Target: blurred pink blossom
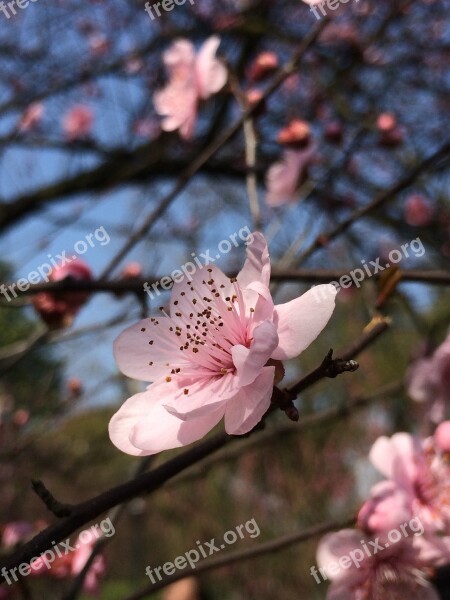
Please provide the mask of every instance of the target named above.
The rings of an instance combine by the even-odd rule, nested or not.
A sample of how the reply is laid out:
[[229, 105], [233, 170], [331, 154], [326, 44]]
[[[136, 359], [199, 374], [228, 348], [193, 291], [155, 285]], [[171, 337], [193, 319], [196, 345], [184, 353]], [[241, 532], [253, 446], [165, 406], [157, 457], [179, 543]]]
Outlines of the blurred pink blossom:
[[41, 102], [36, 102], [29, 105], [23, 113], [20, 118], [18, 126], [19, 131], [24, 132], [29, 131], [35, 128], [39, 123], [41, 121], [44, 114], [44, 106]]
[[5, 525], [3, 532], [2, 539], [2, 546], [6, 548], [10, 548], [15, 546], [19, 543], [23, 542], [33, 535], [35, 528], [31, 523], [24, 521], [15, 521], [9, 523]]
[[372, 488], [371, 499], [364, 504], [359, 514], [359, 521], [362, 526], [371, 531], [382, 532], [412, 517], [418, 517], [427, 531], [450, 535], [450, 505], [448, 501], [450, 493], [450, 467], [445, 453], [441, 450], [442, 443], [447, 442], [448, 421], [446, 427], [436, 432], [437, 437], [422, 440], [407, 433], [396, 433], [390, 438], [383, 436], [377, 439], [370, 452], [369, 457], [376, 469], [388, 479]]
[[266, 51], [259, 54], [255, 59], [249, 68], [249, 72], [248, 76], [250, 80], [254, 82], [259, 81], [269, 74], [277, 68], [279, 64], [277, 56], [274, 52]]
[[446, 409], [450, 401], [450, 330], [447, 337], [431, 356], [420, 358], [413, 362], [409, 368], [406, 376], [408, 393], [414, 401], [423, 403], [429, 407], [430, 411], [430, 417], [433, 422], [438, 423], [445, 418]]
[[227, 69], [215, 56], [220, 43], [220, 37], [213, 36], [204, 42], [197, 54], [192, 43], [184, 39], [176, 40], [163, 56], [163, 61], [168, 72], [169, 80], [166, 87], [154, 93], [154, 103], [156, 112], [163, 117], [161, 128], [165, 131], [179, 130], [181, 136], [185, 139], [192, 138], [197, 117], [198, 105], [201, 100], [205, 100], [222, 89], [227, 80]]
[[189, 444], [203, 437], [224, 417], [226, 432], [235, 435], [245, 434], [255, 427], [269, 409], [274, 383], [275, 367], [273, 362], [295, 357], [308, 347], [326, 325], [334, 309], [336, 289], [328, 284], [323, 297], [327, 299], [318, 303], [311, 289], [300, 297], [285, 304], [274, 306], [269, 288], [270, 262], [266, 240], [259, 232], [249, 235], [246, 263], [236, 278], [230, 279], [214, 266], [197, 270], [190, 279], [173, 284], [169, 315], [146, 319], [124, 331], [115, 341], [114, 352], [119, 367], [128, 377], [153, 382], [145, 391], [129, 398], [110, 421], [109, 431], [112, 442], [121, 450], [132, 455], [146, 455]]
[[407, 223], [412, 226], [426, 226], [432, 221], [434, 214], [434, 208], [426, 198], [419, 194], [412, 194], [406, 200], [404, 206], [404, 216]]
[[308, 168], [315, 153], [315, 146], [311, 144], [302, 150], [298, 150], [286, 149], [281, 160], [270, 167], [266, 176], [266, 185], [267, 189], [266, 198], [266, 203], [270, 206], [274, 207], [283, 205], [283, 204], [296, 201], [297, 197], [296, 193], [302, 184], [306, 181]]
[[[447, 547], [440, 539], [410, 536], [388, 546], [380, 546], [379, 540], [374, 540], [368, 535], [356, 529], [346, 529], [325, 536], [320, 542], [317, 552], [318, 565], [331, 581], [326, 595], [327, 600], [403, 600], [407, 598], [411, 600], [440, 600], [436, 591], [426, 579], [429, 573], [428, 568], [442, 564], [449, 558]], [[364, 546], [374, 551], [368, 556], [363, 550]], [[319, 574], [316, 570], [315, 576], [320, 584]]]
[[68, 141], [71, 141], [85, 137], [91, 133], [94, 119], [93, 111], [88, 107], [84, 105], [77, 105], [72, 108], [63, 116], [62, 127]]
[[[69, 292], [41, 292], [35, 295], [32, 300], [35, 309], [49, 326], [56, 328], [68, 326], [72, 323], [74, 317], [89, 298], [89, 292], [83, 291], [71, 291]], [[49, 275], [49, 281], [55, 282], [63, 280], [67, 278], [77, 281], [90, 281], [92, 278], [92, 272], [89, 266], [85, 262], [78, 258], [70, 263], [54, 268]]]

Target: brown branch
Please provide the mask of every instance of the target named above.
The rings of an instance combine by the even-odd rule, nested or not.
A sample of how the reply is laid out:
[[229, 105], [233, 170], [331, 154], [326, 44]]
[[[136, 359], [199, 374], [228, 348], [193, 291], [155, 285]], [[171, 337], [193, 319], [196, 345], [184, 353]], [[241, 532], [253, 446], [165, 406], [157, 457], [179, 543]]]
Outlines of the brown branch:
[[450, 142], [448, 139], [440, 148], [414, 166], [408, 174], [387, 190], [382, 192], [375, 198], [371, 202], [355, 211], [346, 219], [329, 231], [321, 234], [308, 246], [296, 260], [296, 264], [301, 264], [317, 250], [326, 247], [332, 241], [349, 228], [356, 222], [384, 204], [393, 198], [400, 192], [409, 187], [423, 172], [436, 166], [436, 164], [443, 160], [448, 160], [450, 153]]
[[[205, 440], [196, 446], [187, 450], [153, 470], [104, 492], [93, 498], [72, 507], [72, 511], [70, 515], [54, 525], [50, 526], [9, 556], [0, 561], [0, 573], [4, 567], [8, 570], [24, 562], [29, 563], [30, 559], [45, 551], [54, 542], [60, 542], [79, 528], [108, 510], [137, 496], [154, 492], [173, 477], [237, 438], [222, 432]], [[355, 353], [366, 347], [370, 342], [366, 334], [352, 346]], [[344, 354], [344, 359], [351, 359], [345, 355], [348, 350]], [[375, 338], [372, 334], [371, 341]]]
[[[64, 281], [42, 283], [30, 285], [29, 289], [23, 292], [16, 290], [18, 298], [42, 292], [88, 291], [92, 293], [110, 292], [115, 293], [145, 293], [144, 284], [151, 285], [160, 281], [163, 276], [150, 275], [144, 278], [138, 278], [118, 280], [107, 280], [101, 279], [90, 281], [76, 281], [68, 279]], [[351, 270], [315, 269], [280, 269], [274, 268], [271, 275], [271, 281], [293, 281], [309, 283], [328, 283], [339, 279], [343, 276], [348, 274]], [[400, 279], [399, 284], [415, 282], [433, 285], [450, 285], [450, 272], [443, 270], [411, 270], [399, 270]], [[370, 279], [378, 280], [380, 275], [376, 274], [371, 278], [367, 277], [364, 281]], [[234, 277], [237, 273], [229, 273], [229, 277]]]

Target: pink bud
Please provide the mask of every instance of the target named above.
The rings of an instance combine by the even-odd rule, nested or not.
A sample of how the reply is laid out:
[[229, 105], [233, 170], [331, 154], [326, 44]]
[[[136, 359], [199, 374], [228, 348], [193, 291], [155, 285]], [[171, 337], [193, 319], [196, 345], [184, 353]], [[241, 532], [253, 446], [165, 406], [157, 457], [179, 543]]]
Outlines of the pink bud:
[[387, 146], [395, 146], [401, 144], [403, 141], [404, 137], [402, 129], [398, 126], [396, 117], [391, 113], [381, 113], [377, 120], [377, 127], [380, 134], [380, 144]]
[[63, 120], [62, 127], [68, 141], [71, 141], [85, 137], [91, 133], [94, 118], [92, 110], [88, 107], [84, 105], [77, 105], [71, 109], [64, 115]]
[[12, 417], [12, 423], [17, 427], [22, 427], [28, 423], [30, 416], [30, 414], [28, 410], [22, 409], [16, 410]]
[[122, 271], [121, 275], [123, 279], [127, 279], [140, 277], [142, 274], [142, 266], [137, 262], [132, 262], [128, 264], [127, 264]]
[[[36, 310], [44, 321], [52, 328], [59, 328], [68, 326], [72, 323], [73, 319], [79, 310], [86, 302], [90, 295], [88, 291], [71, 291], [67, 292], [44, 292], [36, 294], [33, 298], [33, 304]], [[67, 279], [78, 281], [88, 281], [92, 280], [92, 273], [88, 265], [79, 258], [67, 264], [54, 268], [50, 274], [49, 280], [55, 282]]]
[[274, 52], [261, 52], [252, 64], [249, 70], [249, 79], [252, 81], [259, 81], [267, 75], [278, 67], [278, 58]]
[[328, 141], [337, 143], [341, 142], [343, 134], [343, 129], [341, 123], [334, 121], [327, 124], [325, 128], [324, 136]]
[[83, 385], [80, 379], [79, 379], [75, 377], [72, 377], [67, 380], [67, 388], [73, 398], [78, 398], [83, 392]]
[[407, 198], [404, 207], [404, 216], [407, 223], [412, 226], [423, 226], [427, 225], [432, 221], [434, 214], [434, 209], [425, 197], [419, 194], [413, 194]]
[[278, 143], [294, 148], [299, 149], [303, 148], [309, 144], [311, 132], [309, 124], [305, 121], [298, 119], [294, 119], [284, 128], [278, 133], [277, 139]]
[[396, 116], [391, 113], [381, 113], [377, 119], [377, 127], [379, 131], [384, 133], [392, 131], [396, 127], [397, 123]]

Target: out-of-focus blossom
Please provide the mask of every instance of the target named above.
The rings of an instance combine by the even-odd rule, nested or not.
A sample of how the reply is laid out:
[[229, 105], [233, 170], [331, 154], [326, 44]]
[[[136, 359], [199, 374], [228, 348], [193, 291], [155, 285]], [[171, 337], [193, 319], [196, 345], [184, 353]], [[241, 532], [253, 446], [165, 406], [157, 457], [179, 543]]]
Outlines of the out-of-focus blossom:
[[155, 120], [146, 118], [137, 120], [133, 125], [133, 130], [135, 134], [141, 137], [150, 138], [156, 137], [161, 130], [159, 123]]
[[308, 176], [308, 168], [311, 163], [315, 153], [315, 148], [313, 144], [302, 150], [298, 150], [286, 149], [280, 162], [273, 164], [269, 169], [266, 176], [266, 203], [270, 206], [274, 207], [282, 205], [289, 202], [295, 202], [297, 198], [296, 192], [306, 180]]
[[[394, 521], [403, 522], [409, 518], [418, 517], [427, 531], [450, 535], [450, 470], [446, 456], [441, 449], [447, 429], [441, 429], [436, 438], [421, 440], [407, 433], [396, 433], [390, 439], [382, 435], [374, 444], [368, 456], [377, 470], [388, 479], [373, 488], [371, 498], [360, 511], [359, 520], [362, 525], [376, 532], [395, 526]], [[386, 524], [383, 528], [383, 518]]]
[[205, 100], [222, 89], [226, 83], [228, 75], [226, 67], [216, 58], [216, 53], [220, 43], [220, 37], [213, 36], [204, 42], [197, 54], [192, 43], [184, 39], [176, 40], [163, 56], [163, 61], [167, 69], [169, 80], [165, 88], [154, 93], [154, 103], [156, 112], [163, 118], [161, 127], [165, 131], [172, 131], [179, 130], [180, 135], [185, 139], [192, 138], [197, 118], [198, 105], [201, 100]]
[[72, 398], [78, 398], [82, 395], [84, 390], [82, 381], [78, 378], [76, 377], [72, 377], [67, 380], [67, 388]]
[[342, 141], [343, 133], [343, 128], [341, 123], [337, 121], [333, 121], [326, 124], [324, 134], [324, 138], [331, 142], [335, 143], [339, 143]]
[[430, 224], [434, 216], [434, 208], [426, 198], [419, 194], [412, 194], [406, 200], [404, 206], [404, 216], [407, 223], [412, 226], [425, 226]]
[[[43, 292], [36, 294], [33, 298], [33, 304], [36, 310], [47, 324], [52, 327], [57, 328], [69, 326], [80, 309], [85, 304], [89, 297], [89, 292], [81, 291], [71, 291], [69, 292]], [[49, 281], [55, 282], [70, 279], [76, 281], [88, 281], [92, 280], [92, 273], [88, 265], [78, 258], [78, 259], [52, 270], [49, 276]]]
[[311, 130], [309, 124], [305, 121], [298, 119], [293, 119], [286, 127], [280, 130], [277, 136], [277, 142], [290, 148], [295, 149], [302, 149], [309, 144], [311, 137]]
[[259, 54], [249, 68], [249, 72], [248, 76], [250, 80], [254, 82], [261, 80], [276, 69], [279, 64], [277, 56], [274, 52], [267, 51]]
[[[246, 101], [249, 107], [252, 107], [259, 102], [263, 96], [263, 92], [256, 88], [252, 88], [245, 92]], [[266, 109], [266, 102], [262, 101], [257, 109], [253, 110], [253, 117], [260, 117], [265, 113]]]
[[379, 134], [379, 140], [382, 145], [391, 146], [400, 145], [403, 141], [403, 133], [397, 122], [397, 118], [394, 114], [385, 112], [379, 115], [376, 123]]
[[[98, 538], [91, 532], [91, 538], [87, 540], [86, 537], [90, 530], [83, 531], [83, 541], [79, 539], [75, 545], [76, 549], [71, 556], [71, 564], [70, 572], [72, 576], [78, 575], [82, 570], [86, 564], [93, 550], [95, 544]], [[101, 579], [105, 573], [106, 567], [105, 559], [103, 555], [99, 554], [94, 559], [86, 575], [84, 582], [84, 590], [91, 594], [97, 594], [99, 590], [99, 586]]]
[[14, 521], [16, 522], [11, 522], [5, 525], [3, 532], [1, 545], [5, 548], [11, 548], [25, 541], [33, 535], [35, 531], [35, 527], [31, 523], [24, 521]]
[[89, 135], [92, 130], [94, 119], [93, 111], [85, 105], [77, 105], [72, 108], [63, 116], [62, 127], [68, 141], [71, 141], [83, 138]]
[[[346, 529], [325, 536], [320, 542], [317, 553], [318, 565], [332, 582], [326, 593], [327, 600], [403, 600], [407, 598], [411, 600], [440, 600], [436, 591], [426, 579], [430, 567], [439, 565], [448, 558], [445, 546], [436, 537], [429, 540], [422, 537], [409, 536], [387, 546], [379, 547], [380, 541], [356, 529]], [[315, 575], [320, 584], [320, 574], [316, 571]], [[365, 551], [366, 547], [369, 551], [369, 556]], [[377, 550], [371, 553], [373, 547]]]
[[95, 56], [103, 56], [108, 52], [110, 48], [108, 40], [103, 34], [97, 32], [89, 36], [88, 43], [89, 41], [89, 47]]
[[131, 279], [139, 277], [142, 275], [142, 267], [140, 263], [138, 262], [131, 262], [126, 265], [123, 269], [121, 273], [121, 277], [124, 279]]
[[30, 418], [30, 414], [28, 410], [22, 409], [17, 409], [12, 416], [12, 422], [16, 427], [20, 428], [26, 425], [28, 422]]
[[445, 454], [450, 452], [450, 421], [445, 421], [438, 426], [434, 434], [434, 440], [436, 448], [441, 452]]
[[333, 285], [327, 285], [323, 295], [326, 300], [318, 302], [312, 290], [286, 304], [274, 306], [269, 288], [270, 262], [266, 239], [259, 232], [248, 235], [247, 259], [237, 278], [229, 279], [215, 266], [197, 270], [191, 280], [173, 284], [169, 315], [146, 319], [124, 331], [115, 342], [114, 351], [119, 368], [128, 376], [145, 381], [153, 381], [146, 391], [130, 397], [109, 422], [110, 439], [120, 450], [133, 455], [146, 455], [189, 444], [203, 437], [224, 417], [226, 432], [235, 435], [245, 434], [253, 429], [266, 413], [270, 405], [274, 382], [275, 368], [272, 361], [293, 358], [306, 349], [324, 328], [334, 309], [336, 291]]
[[34, 129], [40, 122], [44, 114], [44, 105], [40, 102], [37, 102], [30, 104], [21, 116], [18, 125], [18, 129], [22, 132], [26, 132]]
[[[57, 555], [51, 563], [49, 568], [43, 559], [40, 557], [33, 561], [33, 566], [30, 574], [36, 577], [47, 576], [63, 579], [76, 577], [83, 569], [92, 552], [95, 543], [98, 538], [88, 530], [84, 530], [83, 537], [79, 536], [73, 545], [73, 550], [69, 552], [64, 551], [61, 556]], [[83, 587], [84, 591], [90, 594], [97, 594], [100, 581], [105, 572], [105, 560], [102, 554], [98, 554], [95, 558], [87, 573], [83, 583]]]
[[408, 393], [414, 401], [426, 404], [430, 411], [429, 416], [433, 422], [438, 423], [445, 418], [446, 410], [450, 401], [450, 330], [447, 337], [431, 356], [420, 358], [413, 362], [409, 368], [406, 376]]

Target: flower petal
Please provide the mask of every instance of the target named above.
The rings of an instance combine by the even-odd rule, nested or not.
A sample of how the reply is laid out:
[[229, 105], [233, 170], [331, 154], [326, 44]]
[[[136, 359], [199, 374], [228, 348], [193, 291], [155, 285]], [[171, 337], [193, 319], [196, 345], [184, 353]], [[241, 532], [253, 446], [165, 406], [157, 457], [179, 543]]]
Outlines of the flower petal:
[[265, 321], [256, 327], [253, 332], [253, 340], [250, 349], [242, 345], [237, 345], [232, 348], [232, 354], [233, 362], [236, 368], [236, 374], [239, 380], [240, 386], [247, 386], [255, 380], [264, 366], [270, 358], [272, 353], [278, 344], [278, 337], [276, 327], [269, 321]]
[[[317, 551], [317, 564], [332, 581], [350, 588], [366, 579], [369, 566], [369, 562], [366, 558], [356, 567], [354, 563], [347, 568], [343, 568], [339, 562], [339, 559], [344, 556], [348, 556], [353, 550], [361, 548], [361, 540], [365, 537], [363, 533], [355, 529], [345, 529], [337, 532], [328, 534], [323, 537], [320, 542]], [[336, 571], [330, 566], [335, 562], [340, 568]]]
[[140, 380], [149, 382], [170, 374], [170, 369], [165, 364], [170, 363], [171, 367], [178, 366], [187, 366], [189, 363], [180, 351], [177, 339], [168, 329], [173, 326], [171, 319], [163, 317], [145, 319], [125, 329], [114, 341], [114, 356], [120, 370], [129, 377]]
[[140, 456], [150, 455], [161, 451], [184, 446], [200, 439], [220, 421], [224, 413], [222, 408], [212, 414], [188, 422], [184, 422], [167, 412], [161, 404], [160, 396], [164, 391], [160, 388], [165, 384], [152, 384], [145, 392], [137, 394], [128, 399], [111, 420], [109, 426], [109, 434], [112, 441], [119, 449], [131, 455]]
[[230, 373], [223, 376], [210, 377], [192, 381], [184, 381], [182, 377], [179, 384], [176, 377], [171, 383], [173, 392], [169, 401], [163, 401], [164, 408], [171, 414], [182, 420], [189, 420], [208, 415], [216, 411], [229, 398], [235, 395], [241, 386], [237, 377]]
[[241, 288], [245, 288], [253, 282], [261, 282], [268, 288], [270, 281], [270, 259], [266, 241], [262, 233], [258, 232], [251, 233], [251, 240], [247, 246], [247, 257], [243, 267], [237, 277], [238, 282]]
[[224, 86], [228, 77], [228, 73], [224, 64], [216, 58], [216, 53], [220, 43], [220, 38], [217, 36], [212, 36], [204, 42], [197, 55], [196, 62], [196, 67], [197, 83], [199, 92], [199, 96], [203, 99], [207, 99], [211, 95], [221, 90]]
[[420, 454], [420, 447], [418, 441], [411, 435], [407, 433], [396, 433], [390, 438], [383, 436], [379, 437], [373, 445], [369, 453], [369, 459], [375, 468], [386, 477], [393, 480], [406, 490], [410, 490], [416, 478]]
[[274, 315], [274, 321], [277, 327], [279, 339], [279, 345], [272, 355], [274, 359], [282, 360], [296, 357], [308, 347], [316, 338], [327, 324], [333, 312], [335, 304], [336, 289], [331, 283], [314, 287], [298, 298], [284, 304], [275, 306]]
[[252, 430], [266, 413], [270, 405], [273, 388], [273, 384], [275, 371], [275, 367], [264, 367], [260, 375], [254, 380], [252, 384], [240, 390], [238, 394], [226, 403], [225, 416], [225, 428], [228, 433], [234, 435], [242, 435]]

